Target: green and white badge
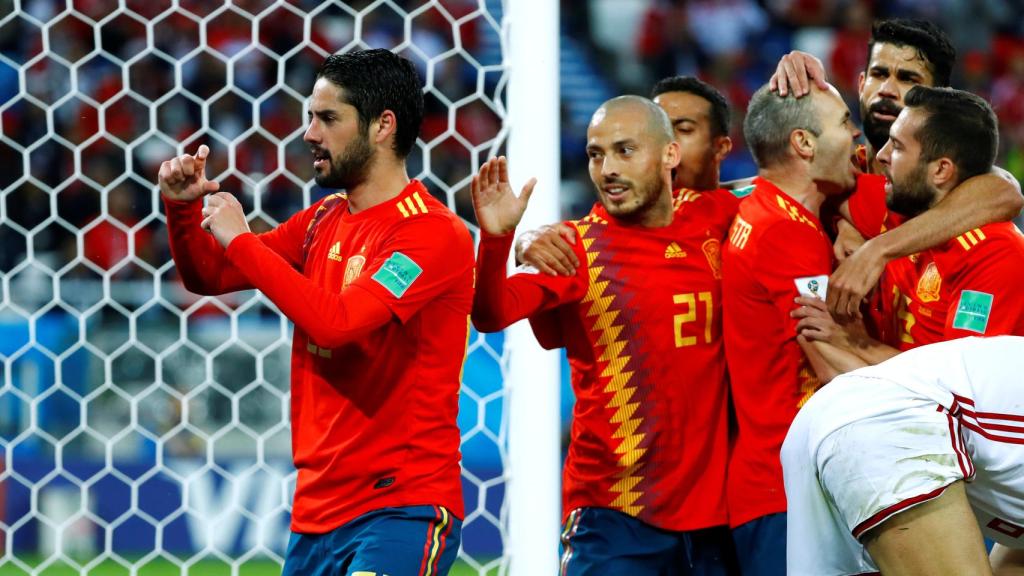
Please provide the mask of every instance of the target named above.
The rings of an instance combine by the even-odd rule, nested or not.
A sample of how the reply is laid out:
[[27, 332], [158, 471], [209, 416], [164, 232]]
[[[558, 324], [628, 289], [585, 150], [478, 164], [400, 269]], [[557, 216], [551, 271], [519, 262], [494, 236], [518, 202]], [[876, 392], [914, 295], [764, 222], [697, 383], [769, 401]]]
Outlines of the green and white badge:
[[967, 330], [983, 334], [986, 330], [993, 303], [993, 295], [988, 293], [969, 290], [962, 290], [953, 322], [953, 328]]
[[381, 267], [371, 278], [377, 282], [389, 291], [397, 298], [401, 298], [414, 281], [422, 274], [422, 268], [408, 256], [396, 251], [387, 259]]

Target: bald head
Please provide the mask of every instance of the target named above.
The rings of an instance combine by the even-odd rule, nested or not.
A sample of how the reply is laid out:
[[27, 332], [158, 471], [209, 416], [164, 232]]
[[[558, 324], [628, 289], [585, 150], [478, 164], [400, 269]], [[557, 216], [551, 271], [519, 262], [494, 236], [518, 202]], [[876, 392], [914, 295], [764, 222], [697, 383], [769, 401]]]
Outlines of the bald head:
[[651, 137], [655, 144], [664, 145], [672, 141], [673, 135], [671, 122], [666, 112], [658, 105], [651, 100], [640, 96], [632, 95], [626, 95], [613, 98], [603, 103], [592, 116], [590, 127], [593, 127], [601, 123], [610, 116], [617, 116], [621, 114], [633, 114], [638, 122], [643, 124], [645, 135]]

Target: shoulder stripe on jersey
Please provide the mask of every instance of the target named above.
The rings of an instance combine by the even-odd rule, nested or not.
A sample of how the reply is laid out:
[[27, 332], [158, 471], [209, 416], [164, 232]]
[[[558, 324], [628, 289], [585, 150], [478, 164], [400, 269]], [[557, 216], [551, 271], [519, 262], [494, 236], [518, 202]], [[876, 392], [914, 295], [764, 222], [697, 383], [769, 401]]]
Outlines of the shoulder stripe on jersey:
[[990, 440], [1006, 443], [1017, 444], [1024, 444], [1024, 415], [987, 412], [975, 412], [974, 402], [968, 398], [954, 394], [954, 405], [953, 414], [959, 417], [963, 426]]
[[975, 229], [958, 236], [956, 239], [966, 252], [987, 238], [981, 229]]
[[428, 210], [420, 195], [417, 190], [412, 196], [416, 203], [418, 207], [423, 213], [427, 213]]

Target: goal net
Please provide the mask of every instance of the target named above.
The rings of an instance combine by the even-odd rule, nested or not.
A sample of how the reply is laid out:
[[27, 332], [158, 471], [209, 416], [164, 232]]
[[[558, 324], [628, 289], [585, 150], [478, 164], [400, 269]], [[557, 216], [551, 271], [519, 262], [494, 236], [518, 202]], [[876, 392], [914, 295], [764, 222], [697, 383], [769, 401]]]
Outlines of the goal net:
[[[305, 102], [319, 64], [327, 54], [371, 47], [389, 48], [415, 61], [425, 82], [426, 114], [421, 138], [410, 159], [410, 172], [465, 219], [473, 218], [467, 186], [480, 161], [502, 149], [505, 138], [503, 0], [287, 0], [0, 0], [0, 461], [0, 574], [277, 574], [283, 559], [294, 480], [288, 419], [290, 326], [271, 303], [254, 290], [216, 298], [194, 296], [183, 289], [169, 255], [166, 226], [155, 180], [159, 162], [206, 144], [211, 148], [208, 176], [239, 196], [255, 231], [269, 229], [327, 192], [314, 186], [308, 148], [303, 142]], [[506, 572], [506, 409], [502, 336], [472, 334], [460, 402], [466, 514], [457, 574]]]

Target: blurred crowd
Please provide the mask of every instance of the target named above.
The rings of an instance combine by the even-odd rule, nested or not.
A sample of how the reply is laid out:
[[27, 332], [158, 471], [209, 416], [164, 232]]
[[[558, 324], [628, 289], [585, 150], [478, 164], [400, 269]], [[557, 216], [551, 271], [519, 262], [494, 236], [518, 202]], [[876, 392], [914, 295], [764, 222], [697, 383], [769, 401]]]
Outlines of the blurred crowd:
[[[696, 75], [725, 93], [733, 106], [732, 138], [737, 145], [723, 167], [724, 180], [748, 176], [756, 171], [742, 139], [741, 123], [749, 96], [769, 78], [781, 56], [794, 48], [809, 52], [823, 60], [831, 82], [841, 91], [854, 113], [858, 114], [857, 81], [867, 61], [867, 46], [873, 19], [897, 17], [922, 18], [936, 23], [949, 33], [958, 53], [952, 86], [972, 91], [991, 101], [1001, 121], [1001, 165], [1024, 180], [1024, 2], [1017, 0], [649, 0], [630, 2], [592, 0], [587, 2], [563, 1], [563, 24], [574, 38], [581, 39], [616, 92], [646, 94], [658, 79], [675, 74]], [[563, 179], [587, 183], [582, 152], [563, 149]], [[565, 130], [575, 131], [569, 139], [581, 151], [586, 129], [563, 121]], [[593, 201], [586, 196], [573, 204], [588, 205]]]
[[[170, 260], [154, 183], [159, 162], [176, 154], [179, 142], [189, 151], [204, 143], [211, 145], [210, 175], [222, 181], [222, 189], [239, 192], [245, 206], [258, 214], [253, 228], [266, 229], [325, 192], [312, 187], [310, 156], [303, 141], [302, 103], [324, 54], [360, 46], [396, 48], [416, 63], [428, 85], [422, 150], [412, 155], [410, 170], [468, 219], [473, 219], [467, 192], [473, 154], [483, 159], [501, 130], [502, 88], [500, 30], [501, 0], [393, 0], [359, 15], [371, 0], [336, 3], [301, 0], [278, 6], [271, 0], [240, 0], [230, 3], [183, 0], [173, 9], [170, 1], [127, 0], [123, 11], [114, 0], [74, 1], [77, 13], [67, 12], [61, 0], [23, 2], [24, 13], [0, 25], [0, 130], [0, 184], [5, 208], [0, 226], [0, 273], [22, 265], [30, 249], [38, 263], [65, 276], [149, 279]], [[864, 66], [871, 20], [884, 17], [920, 17], [939, 22], [952, 36], [959, 51], [953, 85], [977, 92], [992, 102], [1002, 122], [1001, 166], [1024, 178], [1024, 0], [562, 0], [562, 33], [586, 49], [574, 57], [587, 59], [613, 93], [646, 93], [657, 78], [675, 74], [698, 75], [723, 91], [734, 105], [734, 152], [722, 167], [725, 180], [754, 172], [739, 129], [747, 98], [769, 77], [781, 55], [796, 48], [818, 55], [855, 112], [857, 78]], [[563, 206], [574, 216], [592, 202], [582, 152], [586, 126], [564, 114], [562, 132]], [[49, 27], [49, 53], [44, 54], [41, 21]], [[563, 87], [562, 102], [578, 96]], [[20, 67], [24, 67], [24, 91], [19, 90]]]

